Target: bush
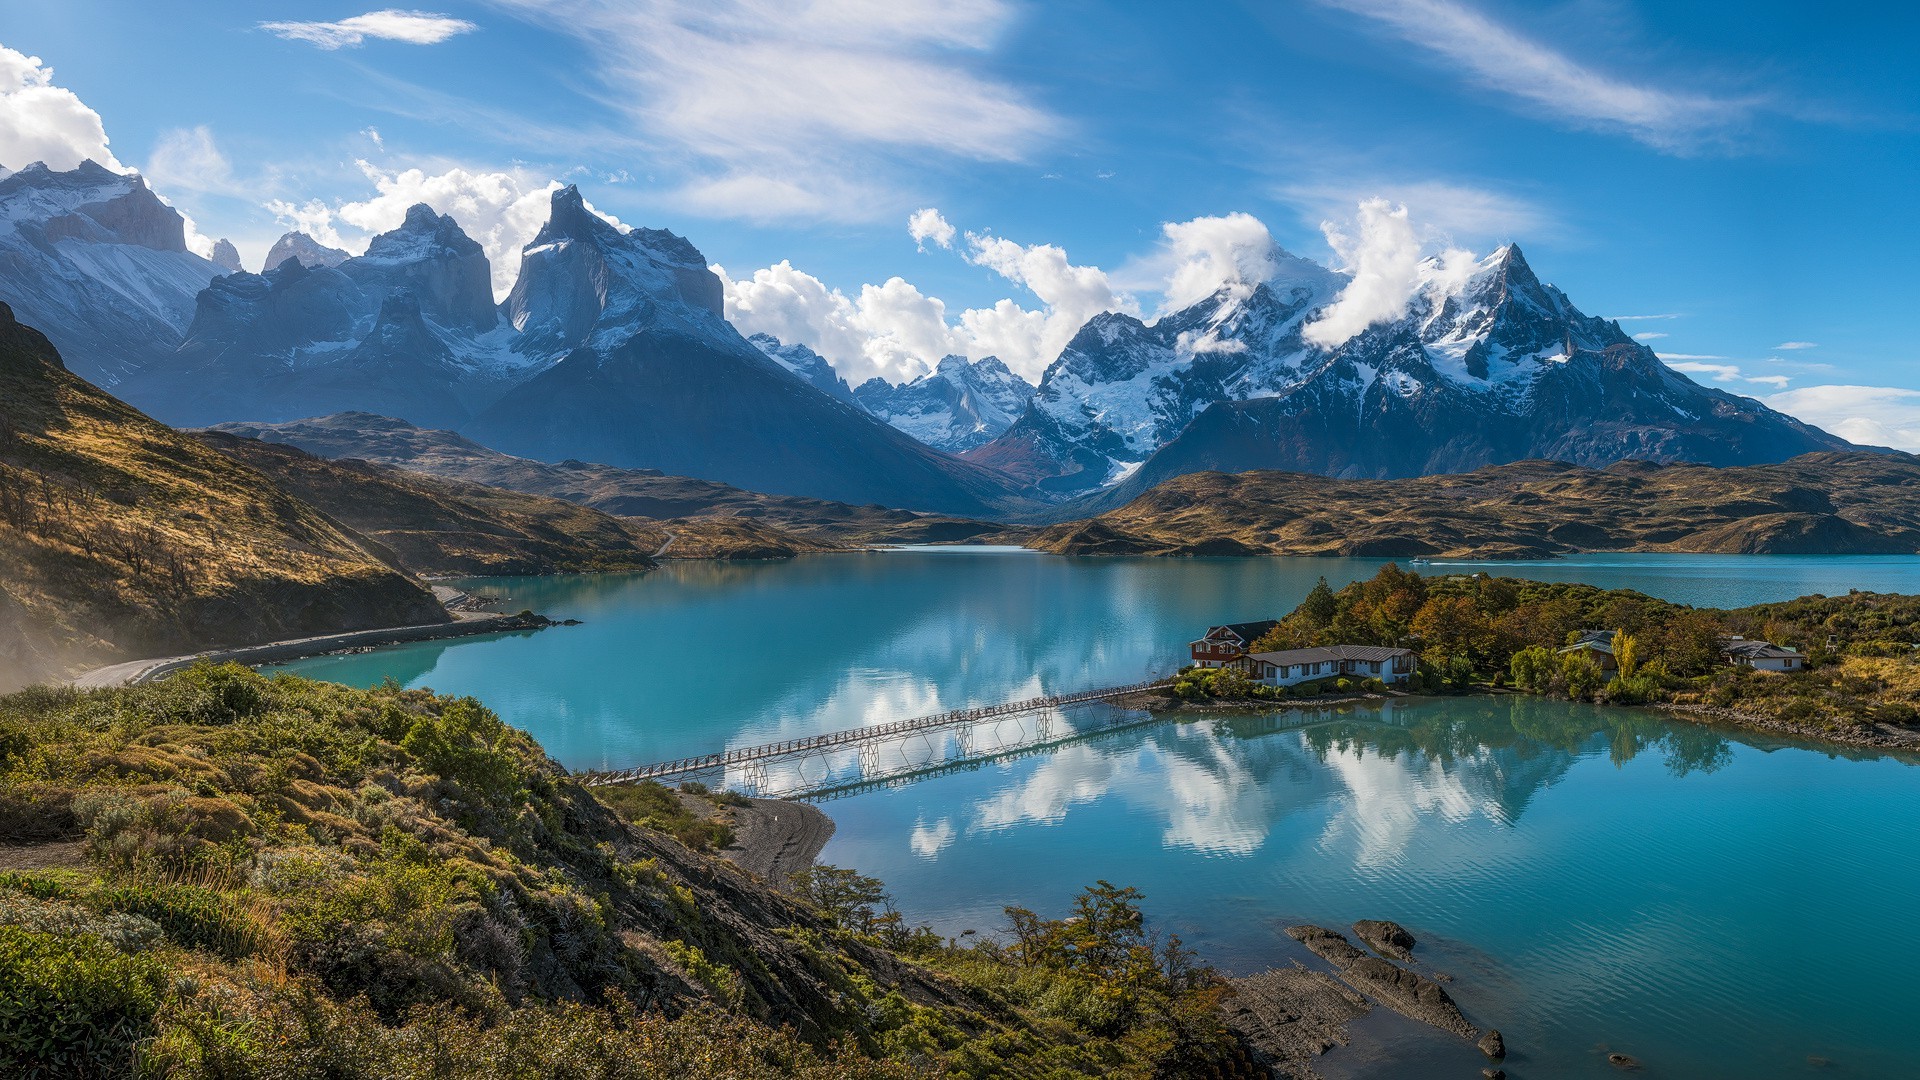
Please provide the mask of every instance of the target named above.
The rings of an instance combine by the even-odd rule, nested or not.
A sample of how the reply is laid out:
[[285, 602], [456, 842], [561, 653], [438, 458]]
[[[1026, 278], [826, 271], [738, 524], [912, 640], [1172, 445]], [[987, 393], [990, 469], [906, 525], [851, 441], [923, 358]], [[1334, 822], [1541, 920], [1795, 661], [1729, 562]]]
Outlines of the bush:
[[150, 1033], [166, 984], [166, 965], [150, 956], [126, 956], [92, 934], [65, 936], [37, 933], [12, 925], [0, 925], [0, 1074], [20, 1078], [132, 1075], [134, 1045]]

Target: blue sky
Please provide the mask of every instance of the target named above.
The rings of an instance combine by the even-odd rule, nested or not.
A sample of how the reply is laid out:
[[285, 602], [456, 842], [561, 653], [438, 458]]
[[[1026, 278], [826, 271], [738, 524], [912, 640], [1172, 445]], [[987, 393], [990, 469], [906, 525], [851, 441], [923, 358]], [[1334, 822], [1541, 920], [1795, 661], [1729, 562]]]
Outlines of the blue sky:
[[[1339, 266], [1355, 259], [1367, 218], [1404, 206], [1407, 236], [1431, 253], [1520, 242], [1536, 270], [1593, 315], [1645, 317], [1622, 323], [1703, 382], [1765, 398], [1853, 437], [1920, 447], [1920, 380], [1911, 325], [1920, 221], [1913, 199], [1920, 146], [1920, 17], [1904, 6], [1762, 3], [1669, 3], [1382, 0], [1188, 5], [1061, 2], [622, 3], [615, 0], [499, 0], [380, 15], [364, 4], [9, 2], [0, 45], [41, 60], [5, 86], [5, 110], [59, 111], [53, 134], [84, 146], [92, 113], [120, 164], [139, 168], [209, 236], [233, 237], [250, 267], [296, 221], [356, 249], [420, 197], [454, 214], [506, 264], [537, 223], [550, 181], [577, 182], [595, 207], [627, 224], [673, 228], [726, 270], [738, 323], [815, 339], [849, 375], [909, 376], [941, 350], [996, 351], [1033, 376], [1086, 313], [1113, 306], [1152, 315], [1267, 242]], [[0, 111], [0, 165], [20, 167], [21, 122]]]

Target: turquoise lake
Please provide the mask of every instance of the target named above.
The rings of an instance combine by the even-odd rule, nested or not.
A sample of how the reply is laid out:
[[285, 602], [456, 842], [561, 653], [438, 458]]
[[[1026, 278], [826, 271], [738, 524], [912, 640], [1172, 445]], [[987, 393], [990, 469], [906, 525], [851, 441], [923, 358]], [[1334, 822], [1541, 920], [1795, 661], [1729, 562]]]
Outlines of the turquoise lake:
[[[1054, 746], [823, 802], [839, 829], [822, 858], [884, 878], [903, 912], [948, 934], [997, 931], [1007, 903], [1059, 914], [1079, 888], [1101, 878], [1141, 887], [1150, 916], [1227, 970], [1246, 973], [1305, 956], [1280, 930], [1291, 922], [1394, 918], [1420, 935], [1422, 962], [1456, 977], [1449, 990], [1473, 1019], [1506, 1032], [1512, 1077], [1613, 1076], [1606, 1050], [1634, 1054], [1649, 1077], [1920, 1076], [1904, 938], [1920, 896], [1920, 773], [1913, 759], [1825, 749], [1664, 721], [1655, 714], [1520, 697], [1398, 701], [1317, 712], [1146, 718], [1091, 705], [1058, 717]], [[584, 626], [452, 643], [427, 643], [286, 665], [304, 674], [367, 686], [384, 678], [481, 698], [572, 768], [617, 767], [1017, 698], [1129, 682], [1178, 667], [1187, 640], [1206, 624], [1284, 614], [1323, 573], [1335, 585], [1373, 573], [1381, 561], [1304, 559], [1076, 560], [1015, 551], [952, 548], [809, 557], [785, 563], [671, 564], [652, 575], [480, 580], [467, 586]], [[1920, 592], [1920, 557], [1611, 556], [1538, 563], [1430, 566], [1628, 587], [1682, 602], [1728, 606], [1855, 589]], [[1339, 1049], [1323, 1061], [1327, 1076], [1476, 1075], [1477, 1054], [1387, 1014], [1363, 1020], [1397, 1048], [1391, 1066]]]

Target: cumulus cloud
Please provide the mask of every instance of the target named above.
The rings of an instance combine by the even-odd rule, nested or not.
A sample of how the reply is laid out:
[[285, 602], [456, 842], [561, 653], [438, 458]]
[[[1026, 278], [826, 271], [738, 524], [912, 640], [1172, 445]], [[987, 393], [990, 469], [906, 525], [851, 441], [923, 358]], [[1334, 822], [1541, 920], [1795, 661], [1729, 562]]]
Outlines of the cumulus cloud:
[[[1023, 377], [1036, 380], [1087, 320], [1105, 311], [1138, 311], [1133, 297], [1115, 287], [1101, 268], [1074, 264], [1060, 246], [1047, 244], [1027, 245], [989, 234], [968, 232], [962, 258], [1028, 290], [1040, 303], [1035, 309], [1008, 298], [950, 316], [948, 306], [897, 276], [880, 285], [865, 285], [852, 297], [783, 262], [736, 281], [718, 266], [727, 296], [727, 315], [741, 330], [805, 343], [828, 358], [842, 375], [855, 383], [877, 376], [898, 383], [922, 375], [944, 355], [957, 354], [977, 359], [995, 355]], [[959, 233], [930, 209], [920, 226], [945, 225], [954, 236]]]
[[608, 97], [649, 140], [680, 155], [691, 180], [678, 192], [683, 203], [702, 212], [760, 219], [775, 217], [869, 219], [905, 210], [886, 182], [905, 157], [925, 154], [986, 161], [1017, 161], [1058, 123], [1013, 86], [972, 71], [970, 60], [985, 53], [1018, 13], [1006, 0], [895, 0], [889, 3], [786, 4], [765, 0], [660, 0], [647, 4], [604, 0], [497, 0], [535, 22], [576, 35], [596, 61], [598, 75], [613, 91]]
[[36, 56], [29, 56], [0, 44], [0, 164], [16, 170], [37, 160], [56, 170], [70, 170], [88, 158], [110, 169], [127, 171], [109, 148], [101, 117], [70, 90], [53, 84], [54, 71]]
[[1582, 60], [1527, 37], [1454, 0], [1320, 0], [1324, 3], [1365, 17], [1449, 63], [1472, 81], [1519, 100], [1531, 109], [1580, 127], [1623, 133], [1658, 150], [1684, 152], [1727, 141], [1735, 129], [1767, 103], [1762, 98], [1729, 96], [1659, 87], [1599, 71]]
[[1796, 417], [1856, 443], [1893, 447], [1910, 452], [1920, 452], [1920, 389], [1850, 385], [1818, 385], [1771, 394], [1761, 400], [1770, 407]]
[[1474, 264], [1473, 254], [1459, 249], [1447, 249], [1434, 259], [1423, 258], [1423, 244], [1409, 220], [1408, 210], [1379, 197], [1360, 202], [1356, 236], [1331, 221], [1322, 226], [1330, 245], [1345, 263], [1351, 279], [1336, 299], [1304, 331], [1306, 339], [1329, 349], [1339, 345], [1373, 325], [1400, 317], [1418, 292], [1431, 288], [1444, 293], [1463, 285]]
[[[482, 246], [490, 262], [495, 298], [504, 298], [518, 274], [521, 250], [538, 232], [548, 216], [551, 193], [562, 185], [529, 170], [479, 171], [456, 167], [432, 174], [418, 167], [394, 172], [360, 160], [357, 164], [377, 193], [368, 199], [327, 204], [316, 200], [297, 205], [282, 200], [266, 205], [284, 225], [305, 231], [324, 244], [355, 252], [363, 251], [371, 237], [400, 226], [409, 207], [421, 202], [454, 218], [466, 233]], [[615, 218], [601, 212], [600, 216], [619, 226]]]
[[1105, 272], [1098, 267], [1072, 264], [1063, 248], [1051, 244], [1023, 245], [1007, 239], [969, 232], [967, 260], [1028, 289], [1045, 307], [1044, 313], [1025, 312], [1009, 300], [1001, 300], [988, 314], [969, 310], [962, 319], [982, 339], [1017, 325], [1034, 331], [1026, 348], [1013, 352], [1014, 359], [995, 349], [1016, 370], [1034, 377], [1057, 355], [1083, 324], [1094, 316], [1107, 311], [1138, 311], [1134, 298], [1116, 289]]
[[930, 240], [942, 248], [950, 248], [957, 231], [941, 214], [936, 208], [929, 207], [916, 210], [909, 218], [908, 229], [910, 237], [924, 249], [925, 242]]
[[438, 44], [458, 35], [477, 30], [476, 23], [442, 14], [413, 10], [384, 9], [333, 22], [313, 21], [272, 21], [259, 23], [259, 28], [289, 40], [306, 42], [326, 50], [359, 47], [369, 38], [419, 45]]
[[897, 276], [880, 285], [865, 284], [853, 298], [784, 261], [735, 280], [722, 265], [711, 268], [722, 280], [727, 318], [745, 334], [768, 333], [786, 342], [803, 342], [826, 357], [840, 374], [855, 385], [875, 376], [902, 383], [929, 371], [930, 361], [964, 350], [959, 336], [947, 322], [945, 302], [927, 295]]
[[1236, 212], [1221, 216], [1203, 216], [1183, 222], [1163, 222], [1161, 250], [1146, 263], [1164, 273], [1162, 310], [1179, 310], [1198, 302], [1229, 286], [1251, 287], [1272, 276], [1281, 253], [1266, 224], [1248, 213]]

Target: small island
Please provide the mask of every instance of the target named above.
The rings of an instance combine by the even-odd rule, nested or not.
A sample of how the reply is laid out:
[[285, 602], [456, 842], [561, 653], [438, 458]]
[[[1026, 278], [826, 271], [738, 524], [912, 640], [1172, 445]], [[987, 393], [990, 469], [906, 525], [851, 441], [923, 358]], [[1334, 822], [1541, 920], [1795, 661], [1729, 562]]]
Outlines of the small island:
[[1302, 603], [1282, 619], [1214, 626], [1188, 646], [1194, 662], [1143, 704], [1171, 707], [1201, 704], [1256, 705], [1368, 693], [1529, 693], [1597, 703], [1657, 707], [1689, 720], [1730, 724], [1796, 737], [1881, 749], [1920, 749], [1920, 597], [1856, 591], [1728, 610], [1684, 606], [1632, 591], [1473, 574], [1425, 576], [1388, 564], [1373, 577], [1334, 591], [1323, 577]]

